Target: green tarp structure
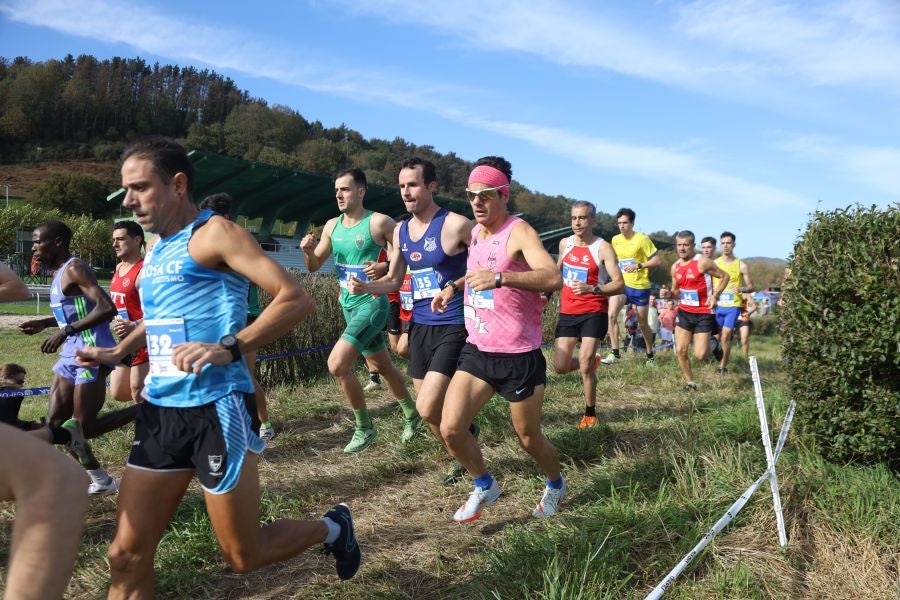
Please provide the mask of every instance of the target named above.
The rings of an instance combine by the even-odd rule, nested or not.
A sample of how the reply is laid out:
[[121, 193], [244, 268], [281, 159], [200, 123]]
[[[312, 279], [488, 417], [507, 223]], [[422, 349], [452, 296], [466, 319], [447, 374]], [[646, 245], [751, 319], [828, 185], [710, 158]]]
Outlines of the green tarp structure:
[[[211, 194], [225, 192], [234, 199], [232, 218], [237, 221], [242, 217], [253, 220], [262, 219], [257, 235], [260, 241], [268, 241], [278, 220], [285, 224], [296, 222], [295, 237], [300, 239], [311, 225], [322, 225], [329, 219], [339, 214], [335, 198], [333, 177], [200, 151], [192, 150], [188, 154], [195, 167], [193, 196], [196, 202]], [[364, 201], [365, 207], [398, 219], [406, 213], [398, 188], [369, 184]], [[550, 231], [546, 220], [525, 215], [520, 215], [539, 231], [546, 231], [547, 238], [541, 235], [546, 247], [555, 253], [559, 239], [572, 231], [567, 227]], [[436, 195], [436, 203], [471, 219], [472, 213], [468, 202]], [[107, 197], [108, 201], [121, 202], [125, 189], [120, 189]]]

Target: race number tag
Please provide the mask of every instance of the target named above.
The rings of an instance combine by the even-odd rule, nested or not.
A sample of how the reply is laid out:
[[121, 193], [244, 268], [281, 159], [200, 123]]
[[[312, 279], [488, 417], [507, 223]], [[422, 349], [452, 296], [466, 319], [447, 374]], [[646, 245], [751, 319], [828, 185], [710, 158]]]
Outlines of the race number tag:
[[66, 327], [67, 323], [64, 311], [62, 304], [50, 304], [51, 310], [57, 322], [58, 327], [62, 329]]
[[399, 291], [400, 297], [401, 308], [404, 310], [409, 311], [413, 309], [413, 293], [410, 291], [403, 291]]
[[470, 305], [477, 309], [494, 310], [494, 289], [477, 292], [468, 287]]
[[354, 277], [362, 281], [370, 281], [364, 271], [366, 265], [354, 265], [336, 264], [339, 286], [346, 289], [349, 285], [349, 281]]
[[699, 292], [696, 290], [686, 290], [682, 289], [680, 292], [680, 303], [685, 306], [700, 306], [699, 297]]
[[620, 270], [624, 271], [626, 266], [632, 265], [636, 265], [636, 260], [633, 258], [630, 258], [626, 259], [620, 259], [618, 262]]
[[150, 361], [149, 372], [150, 376], [167, 377], [183, 377], [189, 373], [181, 371], [172, 363], [172, 357], [173, 347], [186, 341], [184, 318], [168, 318], [164, 319], [143, 320], [146, 329], [147, 347]]
[[564, 262], [563, 265], [562, 273], [565, 285], [572, 288], [572, 285], [576, 280], [586, 284], [588, 276], [588, 271], [587, 267], [575, 266]]
[[441, 292], [438, 280], [438, 274], [431, 267], [410, 271], [413, 293], [413, 300], [418, 300], [426, 298], [432, 298], [436, 296]]
[[735, 297], [734, 292], [730, 291], [723, 291], [719, 297], [719, 304], [730, 304], [734, 302]]
[[117, 308], [117, 315], [119, 319], [127, 321], [129, 318], [127, 308]]

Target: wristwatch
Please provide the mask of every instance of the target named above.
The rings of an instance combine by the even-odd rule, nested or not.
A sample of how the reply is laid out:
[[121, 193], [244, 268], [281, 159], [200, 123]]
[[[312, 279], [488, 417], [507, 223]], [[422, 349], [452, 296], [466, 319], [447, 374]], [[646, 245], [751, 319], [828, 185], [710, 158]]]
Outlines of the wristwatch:
[[449, 287], [453, 289], [454, 293], [458, 293], [459, 292], [459, 288], [454, 279], [449, 279], [444, 286], [444, 288]]
[[229, 334], [222, 337], [219, 341], [220, 346], [230, 351], [232, 355], [232, 362], [236, 362], [241, 359], [241, 352], [238, 346], [238, 339], [233, 335]]
[[66, 324], [63, 330], [67, 337], [68, 336], [73, 336], [77, 334], [78, 333], [76, 329], [70, 324]]
[[599, 285], [594, 285], [591, 290], [592, 293], [596, 295], [600, 295], [602, 293], [601, 290], [601, 286]]

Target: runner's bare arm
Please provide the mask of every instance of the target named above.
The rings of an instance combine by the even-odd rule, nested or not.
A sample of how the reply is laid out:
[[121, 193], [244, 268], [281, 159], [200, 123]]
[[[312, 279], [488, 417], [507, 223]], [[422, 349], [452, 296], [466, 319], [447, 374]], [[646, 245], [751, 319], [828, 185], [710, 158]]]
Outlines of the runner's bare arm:
[[374, 243], [380, 246], [386, 246], [391, 244], [396, 223], [393, 219], [388, 216], [381, 213], [373, 212], [370, 221], [370, 235]]
[[670, 298], [677, 298], [680, 287], [676, 277], [677, 260], [672, 266], [670, 270], [671, 274], [672, 283], [670, 287], [669, 292], [667, 295]]
[[560, 290], [563, 284], [561, 273], [553, 259], [543, 246], [535, 230], [526, 223], [518, 223], [513, 228], [510, 234], [507, 251], [510, 257], [521, 256], [533, 271], [503, 273], [501, 277], [501, 285], [530, 291], [541, 292]]
[[25, 283], [4, 263], [0, 261], [0, 302], [12, 302], [22, 300], [28, 300], [30, 297], [30, 293]]
[[740, 271], [742, 275], [742, 278], [744, 285], [741, 289], [741, 293], [751, 293], [755, 291], [755, 288], [749, 273], [749, 269], [747, 265], [744, 261], [740, 261]]
[[[201, 228], [195, 234], [188, 247], [191, 257], [207, 268], [227, 268], [246, 277], [270, 295], [272, 299], [253, 324], [236, 333], [239, 350], [244, 354], [280, 337], [289, 331], [304, 318], [314, 311], [314, 303], [311, 297], [287, 271], [265, 254], [252, 236], [245, 230], [231, 221], [218, 219]], [[189, 342], [173, 347], [173, 363], [181, 370], [199, 373], [206, 364], [225, 365], [233, 360], [231, 352], [216, 343]]]
[[618, 260], [615, 251], [608, 242], [602, 241], [600, 245], [599, 254], [601, 259], [610, 278], [610, 282], [605, 284], [600, 283], [600, 290], [602, 294], [609, 296], [617, 295], [624, 293], [624, 280], [618, 265]]
[[[71, 262], [63, 275], [61, 284], [64, 292], [68, 295], [83, 295], [94, 304], [93, 309], [82, 318], [70, 324], [76, 333], [83, 331], [108, 323], [117, 314], [114, 303], [107, 293], [99, 285], [93, 270], [83, 260], [77, 259]], [[42, 352], [49, 353], [56, 352], [68, 336], [64, 330], [58, 330], [49, 336], [41, 345]]]
[[727, 287], [730, 277], [727, 272], [718, 267], [713, 260], [703, 257], [698, 262], [698, 267], [701, 273], [709, 274], [711, 277], [719, 278], [719, 282], [711, 297], [706, 301], [709, 308], [714, 308], [722, 291]]
[[126, 357], [146, 345], [146, 332], [144, 324], [141, 320], [134, 329], [115, 346], [111, 348], [91, 346], [85, 347], [76, 351], [76, 362], [80, 365], [86, 367], [93, 367], [102, 364], [116, 364]]
[[309, 272], [315, 272], [319, 270], [324, 262], [332, 255], [331, 235], [338, 218], [338, 216], [328, 221], [323, 228], [321, 239], [317, 239], [313, 234], [307, 234], [301, 241], [300, 248], [304, 255], [305, 263]]
[[399, 290], [405, 276], [407, 265], [400, 249], [399, 240], [399, 234], [400, 224], [396, 224], [392, 236], [393, 241], [390, 245], [389, 260], [389, 269], [385, 276], [373, 281], [364, 282], [354, 276], [349, 280], [347, 289], [352, 294], [383, 294]]

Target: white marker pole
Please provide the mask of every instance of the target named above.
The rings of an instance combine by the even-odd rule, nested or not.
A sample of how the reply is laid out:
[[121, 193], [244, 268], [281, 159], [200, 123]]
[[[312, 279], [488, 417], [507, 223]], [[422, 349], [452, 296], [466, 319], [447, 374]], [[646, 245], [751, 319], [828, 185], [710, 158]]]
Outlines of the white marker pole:
[[770, 486], [772, 491], [779, 543], [782, 548], [787, 547], [787, 540], [776, 470], [774, 454], [772, 449], [766, 411], [763, 398], [756, 356], [750, 356], [749, 361], [754, 387], [756, 402], [760, 421], [762, 441], [766, 455]]
[[[706, 533], [700, 541], [669, 573], [647, 596], [645, 600], [658, 600], [690, 563], [718, 533], [722, 531], [737, 515], [752, 495], [758, 488], [770, 475], [768, 468], [733, 504], [719, 520]], [[792, 400], [784, 419], [775, 454], [775, 461], [779, 457], [790, 428], [795, 409], [796, 403]]]

